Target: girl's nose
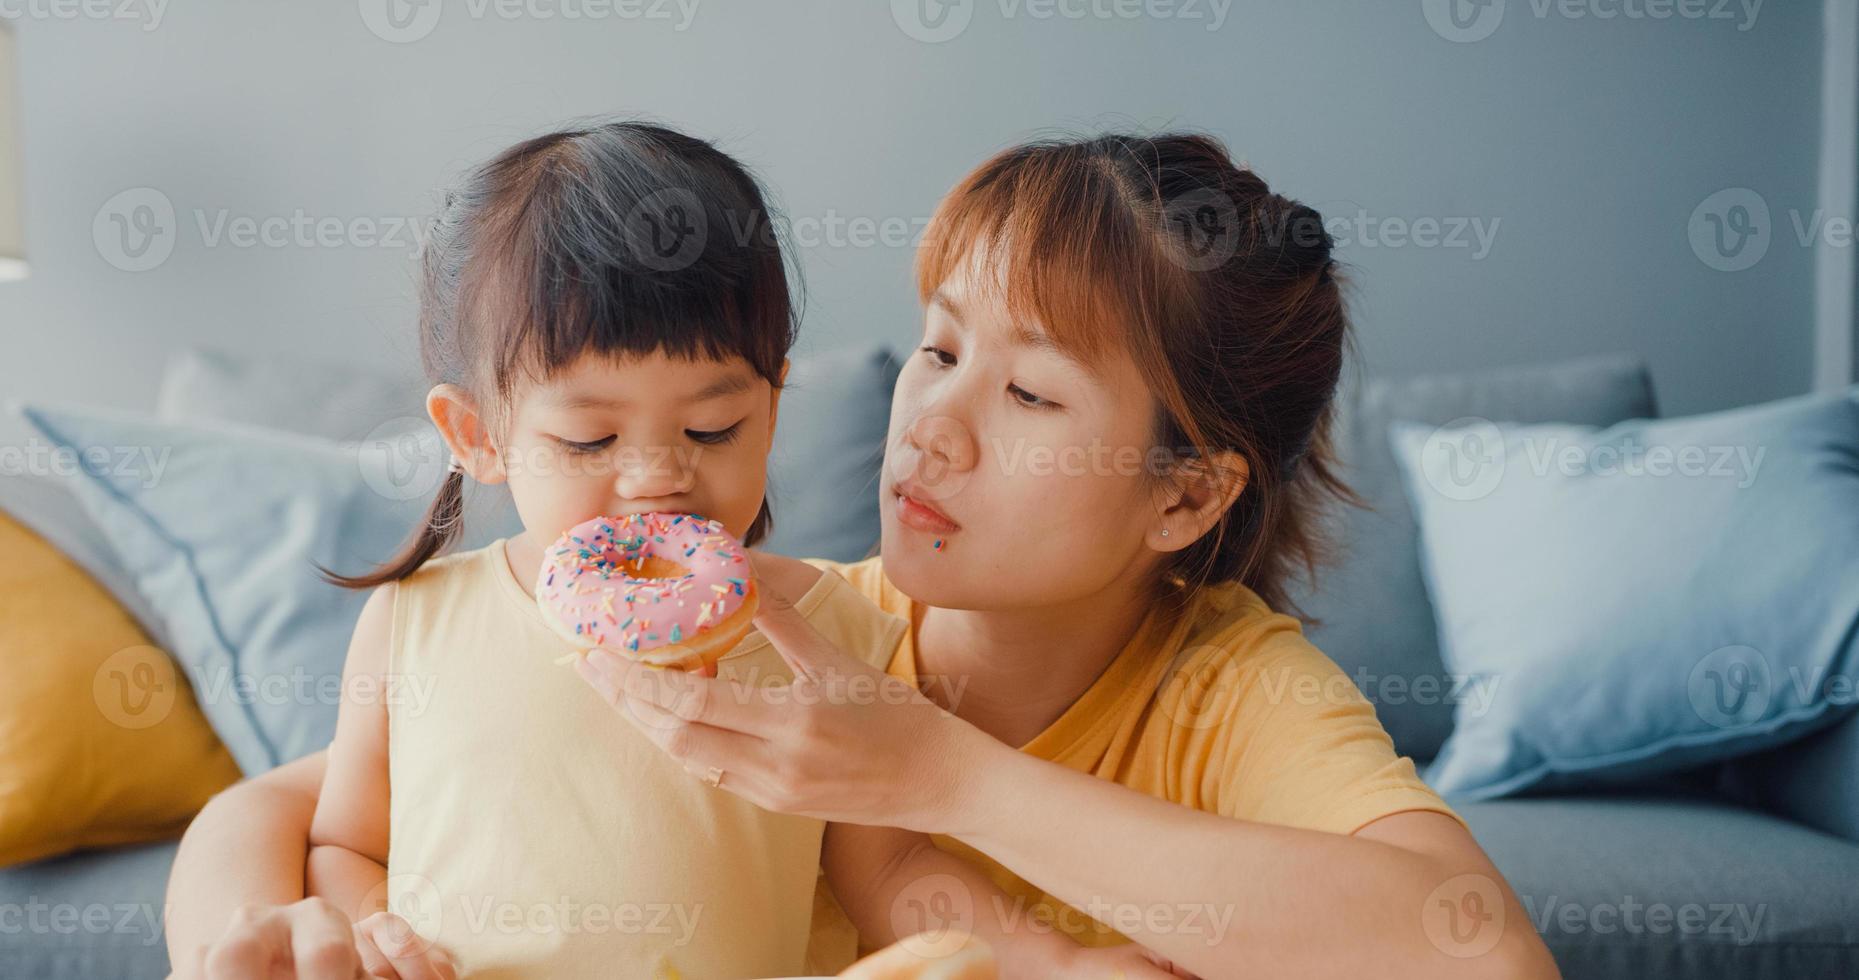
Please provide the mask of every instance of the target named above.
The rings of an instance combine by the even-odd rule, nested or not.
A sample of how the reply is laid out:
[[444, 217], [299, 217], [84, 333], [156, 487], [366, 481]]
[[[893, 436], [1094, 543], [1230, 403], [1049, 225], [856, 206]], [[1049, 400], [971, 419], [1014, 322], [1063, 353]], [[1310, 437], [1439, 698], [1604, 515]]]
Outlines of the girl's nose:
[[695, 460], [686, 459], [678, 447], [655, 447], [622, 452], [616, 467], [615, 492], [624, 499], [645, 499], [668, 496], [689, 491]]

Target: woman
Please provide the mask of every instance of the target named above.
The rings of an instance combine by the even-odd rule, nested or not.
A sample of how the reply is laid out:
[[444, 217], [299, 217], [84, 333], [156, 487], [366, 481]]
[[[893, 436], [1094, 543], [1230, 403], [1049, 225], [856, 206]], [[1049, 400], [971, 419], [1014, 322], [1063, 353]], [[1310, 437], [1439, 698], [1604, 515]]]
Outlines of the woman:
[[[1015, 899], [1008, 907], [963, 908], [960, 880], [923, 881], [891, 897], [892, 920], [855, 923], [868, 946], [950, 922], [992, 937], [1054, 929], [1089, 947], [1134, 941], [1179, 972], [1198, 975], [1556, 976], [1555, 967], [1517, 902], [1462, 823], [1393, 751], [1370, 706], [1284, 613], [1289, 577], [1315, 565], [1317, 512], [1341, 487], [1332, 474], [1326, 433], [1346, 341], [1346, 320], [1328, 237], [1316, 212], [1274, 194], [1210, 138], [1190, 136], [1100, 138], [1019, 146], [980, 166], [940, 206], [918, 259], [925, 339], [898, 379], [886, 456], [881, 557], [833, 568], [910, 626], [884, 676], [831, 648], [777, 600], [757, 621], [801, 677], [792, 690], [737, 690], [713, 678], [639, 670], [613, 657], [590, 657], [582, 675], [692, 773], [769, 809], [826, 818], [856, 834], [920, 833], [971, 862]], [[170, 948], [216, 947], [223, 963], [302, 947], [352, 952], [340, 914], [301, 898], [301, 864], [322, 761], [312, 756], [221, 795], [188, 832], [171, 885]], [[394, 962], [402, 977], [440, 976], [445, 968], [415, 946]], [[394, 958], [393, 920], [374, 919], [357, 936]]]

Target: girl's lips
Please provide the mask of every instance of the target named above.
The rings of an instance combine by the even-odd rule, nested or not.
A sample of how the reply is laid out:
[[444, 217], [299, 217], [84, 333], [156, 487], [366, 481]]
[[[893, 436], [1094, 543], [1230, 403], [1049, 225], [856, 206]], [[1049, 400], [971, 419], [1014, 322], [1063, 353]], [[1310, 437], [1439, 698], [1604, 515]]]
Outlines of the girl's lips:
[[959, 530], [959, 526], [935, 508], [912, 497], [901, 489], [894, 491], [899, 522], [907, 526], [930, 533], [948, 534]]

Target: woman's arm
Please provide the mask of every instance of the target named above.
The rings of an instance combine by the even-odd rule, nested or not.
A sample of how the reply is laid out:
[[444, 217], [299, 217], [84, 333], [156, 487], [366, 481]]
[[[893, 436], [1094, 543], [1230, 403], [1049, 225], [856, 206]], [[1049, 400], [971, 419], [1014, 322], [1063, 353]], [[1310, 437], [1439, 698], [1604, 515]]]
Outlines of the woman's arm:
[[1556, 978], [1556, 967], [1517, 901], [1469, 833], [1445, 815], [1413, 811], [1385, 817], [1349, 836], [1236, 819], [1181, 806], [1020, 753], [960, 720], [908, 686], [833, 648], [779, 596], [765, 596], [755, 623], [794, 669], [793, 691], [774, 703], [765, 692], [742, 690], [722, 681], [641, 668], [598, 650], [576, 664], [582, 675], [651, 738], [695, 774], [719, 768], [730, 775], [725, 787], [764, 808], [842, 822], [954, 835], [1080, 911], [1090, 914], [1197, 975], [1209, 978], [1315, 974], [1421, 978]]
[[[834, 823], [827, 828], [822, 862], [833, 891], [867, 947], [939, 938], [953, 931], [977, 936], [991, 946], [1003, 977], [1123, 976], [1131, 980], [1163, 980], [1176, 975], [1135, 944], [1087, 950], [1050, 925], [1034, 921], [1031, 909], [1014, 906], [1010, 897], [973, 864], [938, 849], [926, 835], [889, 828]], [[928, 955], [928, 947], [910, 952]]]
[[[1468, 831], [1444, 814], [1420, 811], [1393, 814], [1346, 836], [1232, 819], [1180, 806], [1035, 758], [991, 741], [971, 748], [968, 785], [944, 814], [950, 832], [1068, 904], [1100, 918], [1203, 977], [1331, 975], [1427, 978], [1554, 978], [1558, 971], [1521, 906]], [[1077, 860], [1081, 843], [1093, 860]]]

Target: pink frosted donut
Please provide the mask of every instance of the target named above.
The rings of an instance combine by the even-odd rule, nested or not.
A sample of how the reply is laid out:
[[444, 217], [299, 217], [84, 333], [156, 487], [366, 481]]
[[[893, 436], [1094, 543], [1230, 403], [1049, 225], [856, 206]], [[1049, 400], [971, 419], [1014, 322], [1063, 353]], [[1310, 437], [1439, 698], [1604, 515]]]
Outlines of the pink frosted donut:
[[597, 518], [571, 528], [548, 549], [535, 589], [536, 601], [557, 633], [584, 650], [599, 646], [654, 666], [694, 669], [715, 661], [749, 631], [758, 600], [749, 564], [741, 544], [716, 521], [689, 514], [651, 513], [615, 519]]

